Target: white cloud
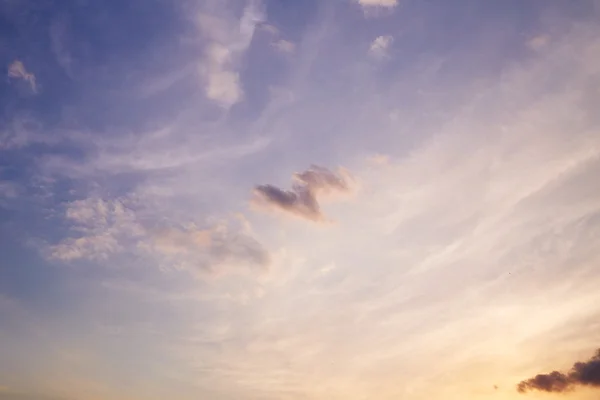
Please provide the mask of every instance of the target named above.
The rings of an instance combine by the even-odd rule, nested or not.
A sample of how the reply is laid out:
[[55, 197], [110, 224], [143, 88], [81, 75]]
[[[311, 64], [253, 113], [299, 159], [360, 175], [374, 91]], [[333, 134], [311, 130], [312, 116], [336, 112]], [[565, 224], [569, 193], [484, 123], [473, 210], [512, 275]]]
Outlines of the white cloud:
[[278, 28], [268, 23], [263, 23], [260, 25], [260, 29], [274, 36], [279, 35], [280, 33]]
[[380, 7], [391, 8], [397, 6], [398, 2], [398, 0], [358, 0], [358, 3], [364, 7]]
[[155, 265], [163, 270], [181, 269], [197, 274], [216, 274], [243, 269], [263, 271], [269, 267], [270, 255], [257, 240], [247, 233], [247, 221], [241, 225], [239, 219], [208, 224], [206, 228], [198, 228], [195, 223], [177, 224], [166, 219], [166, 215], [162, 214], [161, 221], [151, 217], [149, 209], [145, 212], [128, 198], [108, 200], [93, 197], [72, 202], [66, 208], [65, 217], [75, 235], [49, 247], [48, 257], [56, 260], [73, 261], [84, 259], [95, 261], [105, 261], [126, 254]]
[[22, 61], [16, 60], [8, 66], [8, 77], [15, 79], [20, 79], [28, 82], [33, 92], [37, 92], [36, 78], [34, 74], [27, 71]]
[[224, 107], [228, 107], [238, 102], [242, 99], [243, 93], [240, 83], [239, 74], [235, 72], [217, 69], [215, 69], [207, 74], [206, 93], [207, 97], [217, 102]]
[[289, 41], [282, 39], [278, 40], [272, 44], [279, 52], [286, 53], [293, 53], [295, 50], [295, 44]]
[[386, 56], [389, 48], [392, 44], [394, 39], [391, 35], [386, 35], [384, 36], [378, 36], [371, 44], [369, 49], [369, 53], [373, 56], [377, 58], [381, 58]]
[[208, 13], [202, 13], [198, 16], [197, 25], [209, 42], [206, 48], [204, 60], [200, 64], [199, 70], [204, 82], [206, 96], [224, 108], [228, 108], [242, 100], [243, 96], [243, 90], [238, 71], [239, 61], [251, 43], [257, 25], [265, 18], [255, 2], [250, 2], [245, 9], [239, 22], [229, 17], [224, 17]]
[[134, 211], [125, 204], [122, 199], [106, 200], [95, 198], [75, 201], [69, 204], [65, 212], [65, 217], [73, 226], [73, 230], [79, 233], [76, 237], [64, 239], [58, 244], [50, 247], [50, 257], [61, 260], [68, 261], [80, 259], [105, 260], [125, 249], [125, 247], [138, 240], [144, 235], [144, 230], [137, 220]]

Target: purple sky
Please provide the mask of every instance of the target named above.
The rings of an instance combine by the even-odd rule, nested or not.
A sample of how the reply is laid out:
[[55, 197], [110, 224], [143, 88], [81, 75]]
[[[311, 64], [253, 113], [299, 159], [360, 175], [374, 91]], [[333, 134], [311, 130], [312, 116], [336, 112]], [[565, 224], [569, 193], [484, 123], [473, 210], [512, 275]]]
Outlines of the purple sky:
[[[251, 400], [484, 399], [551, 398], [552, 393], [518, 393], [517, 383], [589, 359], [600, 345], [600, 113], [600, 5], [599, 1], [519, 0], [489, 1], [401, 0], [0, 0], [0, 59], [6, 71], [0, 89], [0, 400], [85, 400], [222, 399]], [[573, 384], [565, 397], [582, 400], [597, 399], [594, 386]]]

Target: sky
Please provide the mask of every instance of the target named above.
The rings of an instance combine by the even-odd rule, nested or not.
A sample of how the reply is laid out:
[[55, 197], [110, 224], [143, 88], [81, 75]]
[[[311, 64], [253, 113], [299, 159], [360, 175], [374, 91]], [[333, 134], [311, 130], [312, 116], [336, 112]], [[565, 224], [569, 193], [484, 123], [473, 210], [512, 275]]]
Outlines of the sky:
[[600, 43], [600, 2], [593, 0], [180, 0], [0, 0], [0, 157], [0, 400], [192, 400], [543, 399], [596, 400], [600, 393]]

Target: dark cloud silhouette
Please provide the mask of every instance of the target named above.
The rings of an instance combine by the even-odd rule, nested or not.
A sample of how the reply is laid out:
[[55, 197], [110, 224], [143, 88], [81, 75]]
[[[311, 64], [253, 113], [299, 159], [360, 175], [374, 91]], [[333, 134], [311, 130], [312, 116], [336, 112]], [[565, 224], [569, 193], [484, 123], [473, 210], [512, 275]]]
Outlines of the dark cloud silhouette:
[[291, 190], [284, 190], [272, 185], [260, 185], [255, 187], [253, 203], [264, 208], [286, 212], [293, 215], [316, 222], [327, 220], [320, 209], [319, 199], [334, 194], [348, 193], [352, 191], [351, 179], [346, 171], [342, 170], [335, 173], [324, 167], [313, 165], [307, 171], [293, 174], [293, 185]]
[[578, 386], [584, 386], [600, 388], [600, 348], [593, 357], [588, 361], [575, 363], [568, 373], [564, 373], [556, 371], [546, 374], [540, 374], [527, 380], [522, 381], [517, 386], [518, 393], [525, 393], [531, 391], [539, 391], [560, 393], [572, 390]]

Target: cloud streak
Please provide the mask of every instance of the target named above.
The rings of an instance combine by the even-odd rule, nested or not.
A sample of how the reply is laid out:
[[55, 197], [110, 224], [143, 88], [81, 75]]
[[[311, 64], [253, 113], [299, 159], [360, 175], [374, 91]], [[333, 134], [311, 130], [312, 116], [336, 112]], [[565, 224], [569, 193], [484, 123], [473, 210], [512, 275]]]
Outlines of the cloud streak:
[[517, 386], [518, 393], [525, 393], [533, 391], [538, 391], [554, 393], [561, 393], [573, 390], [579, 386], [583, 386], [600, 388], [600, 349], [598, 349], [595, 354], [590, 360], [582, 362], [576, 362], [569, 372], [565, 373], [557, 371], [553, 371], [547, 374], [539, 374], [532, 378], [520, 382]]
[[314, 222], [324, 222], [328, 219], [322, 212], [319, 200], [330, 195], [351, 193], [352, 189], [351, 178], [345, 170], [340, 169], [337, 174], [324, 167], [313, 165], [307, 170], [293, 175], [293, 185], [291, 190], [285, 190], [269, 184], [256, 186], [254, 190], [252, 204], [260, 208], [273, 211], [279, 211]]
[[209, 13], [201, 13], [198, 18], [198, 28], [210, 40], [205, 51], [205, 56], [199, 70], [205, 85], [205, 93], [208, 98], [224, 108], [228, 108], [242, 100], [244, 94], [237, 66], [240, 58], [250, 45], [257, 25], [265, 19], [256, 2], [250, 2], [246, 7], [240, 20], [235, 22]]
[[398, 0], [358, 0], [358, 3], [364, 7], [379, 7], [392, 8], [398, 5]]

